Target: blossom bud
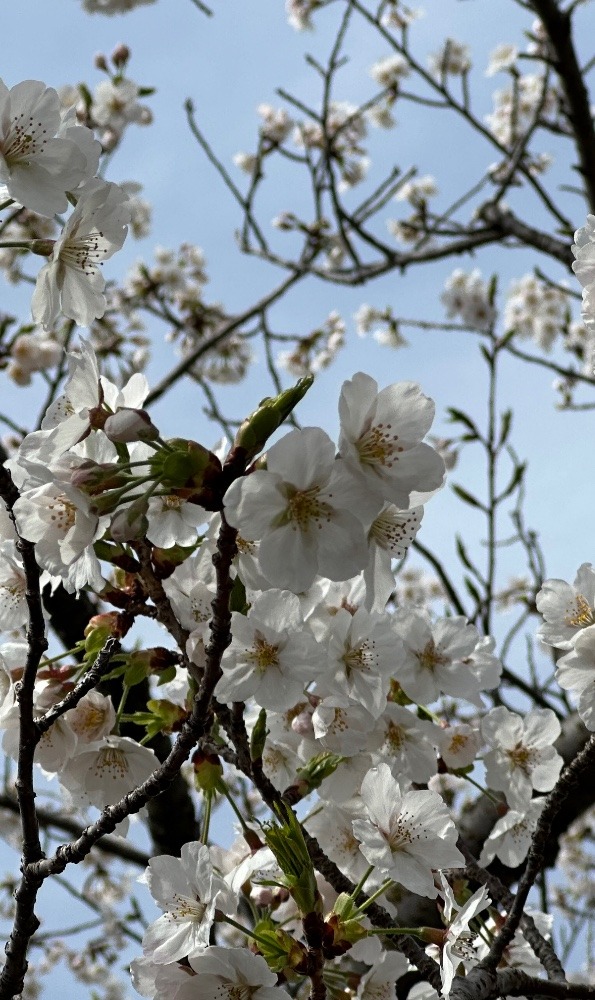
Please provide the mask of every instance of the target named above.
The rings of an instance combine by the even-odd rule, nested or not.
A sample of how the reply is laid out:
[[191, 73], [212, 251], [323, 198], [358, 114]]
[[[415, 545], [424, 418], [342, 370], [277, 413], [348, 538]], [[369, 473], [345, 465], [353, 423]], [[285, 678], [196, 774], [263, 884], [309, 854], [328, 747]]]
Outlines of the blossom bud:
[[262, 400], [258, 408], [241, 424], [234, 441], [234, 448], [241, 449], [246, 452], [246, 462], [252, 461], [264, 447], [268, 439], [281, 425], [300, 401], [313, 383], [313, 376], [310, 375], [299, 380], [296, 385], [274, 397], [268, 397]]
[[207, 794], [211, 794], [221, 791], [221, 781], [223, 774], [223, 769], [219, 757], [214, 754], [206, 754], [201, 751], [196, 751], [192, 757], [192, 761], [194, 772], [194, 781], [196, 789]]
[[112, 128], [106, 128], [101, 135], [101, 143], [104, 152], [110, 152], [114, 150], [118, 143], [120, 138], [120, 134]]
[[106, 463], [98, 464], [89, 458], [71, 472], [71, 484], [91, 496], [97, 493], [103, 493], [108, 490], [123, 486], [126, 482], [126, 476], [117, 465]]
[[113, 50], [111, 54], [111, 62], [118, 68], [123, 68], [129, 59], [131, 54], [129, 47], [123, 43], [119, 43]]
[[157, 452], [150, 461], [152, 474], [161, 481], [166, 488], [173, 490], [187, 490], [191, 493], [201, 488], [204, 482], [217, 476], [221, 470], [220, 460], [211, 452], [197, 442], [184, 439], [172, 439], [167, 442], [169, 450], [163, 449]]
[[147, 673], [160, 674], [176, 666], [178, 662], [178, 658], [173, 651], [164, 647], [153, 647], [135, 651], [129, 654], [129, 663], [142, 663], [145, 667]]
[[106, 419], [103, 428], [104, 432], [110, 441], [117, 443], [126, 443], [138, 441], [147, 441], [156, 440], [159, 436], [159, 432], [152, 422], [149, 415], [145, 410], [122, 407]]
[[112, 539], [116, 542], [123, 542], [141, 539], [146, 535], [149, 525], [146, 514], [148, 507], [146, 498], [141, 498], [125, 508], [118, 510], [113, 516], [110, 523], [110, 532]]
[[106, 638], [114, 631], [118, 623], [119, 613], [114, 611], [94, 615], [89, 621], [84, 630], [84, 637], [88, 636], [97, 629], [105, 629]]
[[101, 71], [108, 71], [108, 67], [106, 58], [103, 53], [97, 53], [94, 57], [94, 64], [95, 68]]

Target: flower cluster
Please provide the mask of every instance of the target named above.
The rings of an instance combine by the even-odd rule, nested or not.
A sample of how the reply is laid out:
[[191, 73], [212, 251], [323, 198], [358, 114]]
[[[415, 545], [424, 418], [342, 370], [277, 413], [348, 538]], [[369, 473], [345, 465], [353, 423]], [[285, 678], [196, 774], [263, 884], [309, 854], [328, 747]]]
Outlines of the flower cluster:
[[591, 564], [584, 563], [579, 569], [573, 585], [558, 579], [546, 580], [536, 598], [537, 608], [545, 620], [537, 633], [542, 642], [564, 652], [557, 662], [556, 679], [560, 687], [571, 692], [576, 700], [578, 712], [586, 727], [595, 732], [595, 572]]

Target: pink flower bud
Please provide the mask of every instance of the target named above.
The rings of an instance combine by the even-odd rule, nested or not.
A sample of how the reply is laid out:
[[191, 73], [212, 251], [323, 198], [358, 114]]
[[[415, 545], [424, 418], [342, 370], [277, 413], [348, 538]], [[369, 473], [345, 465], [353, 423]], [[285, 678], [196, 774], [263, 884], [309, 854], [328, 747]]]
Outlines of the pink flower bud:
[[128, 507], [117, 511], [113, 516], [110, 523], [110, 531], [112, 538], [115, 542], [123, 542], [141, 539], [145, 536], [149, 526], [146, 514], [147, 506], [146, 500], [144, 498], [135, 502]]
[[141, 409], [136, 409], [121, 407], [117, 412], [106, 419], [103, 429], [108, 439], [115, 443], [127, 443], [137, 441], [155, 440], [159, 436], [159, 432], [152, 422], [147, 412]]

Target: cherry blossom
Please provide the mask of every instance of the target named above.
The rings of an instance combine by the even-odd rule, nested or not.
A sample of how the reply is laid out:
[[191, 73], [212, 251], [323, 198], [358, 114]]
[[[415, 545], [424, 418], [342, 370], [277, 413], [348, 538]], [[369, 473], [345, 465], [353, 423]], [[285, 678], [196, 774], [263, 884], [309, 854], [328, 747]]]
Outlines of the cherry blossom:
[[420, 719], [405, 707], [389, 702], [378, 720], [377, 730], [383, 733], [383, 742], [379, 750], [373, 755], [374, 763], [388, 762], [395, 777], [402, 776], [421, 783], [425, 782], [436, 772], [437, 762], [435, 746], [440, 737], [440, 731], [431, 723]]
[[363, 781], [360, 794], [366, 808], [367, 818], [353, 820], [354, 835], [361, 841], [361, 850], [367, 860], [392, 879], [411, 891], [435, 899], [437, 892], [431, 871], [444, 867], [459, 867], [464, 865], [464, 857], [456, 846], [457, 831], [445, 805], [436, 793], [428, 791], [403, 791], [387, 764], [383, 763], [369, 771]]
[[434, 402], [424, 395], [417, 384], [410, 382], [396, 383], [378, 392], [376, 380], [360, 372], [343, 385], [339, 402], [341, 429], [338, 450], [350, 469], [362, 480], [371, 492], [403, 509], [409, 508], [411, 492], [435, 490], [441, 486], [444, 475], [444, 463], [435, 450], [421, 440], [430, 429], [434, 415]]
[[0, 182], [7, 185], [9, 196], [24, 206], [44, 216], [50, 216], [65, 211], [68, 205], [66, 192], [75, 190], [83, 179], [89, 179], [95, 171], [97, 163], [88, 161], [81, 144], [75, 138], [77, 131], [84, 132], [90, 143], [94, 141], [90, 131], [80, 125], [64, 131], [61, 138], [53, 138], [60, 129], [61, 121], [60, 115], [61, 105], [57, 92], [40, 81], [26, 80], [10, 89], [0, 79]]
[[441, 965], [442, 995], [448, 998], [454, 977], [461, 962], [467, 967], [477, 964], [478, 959], [473, 949], [473, 943], [478, 936], [469, 930], [469, 923], [477, 914], [489, 906], [491, 900], [487, 893], [485, 886], [476, 891], [462, 907], [458, 905], [450, 886], [441, 872], [440, 877], [445, 903], [444, 917], [448, 924], [441, 952]]
[[561, 687], [574, 693], [578, 698], [578, 712], [586, 727], [591, 731], [595, 731], [595, 624], [581, 630], [574, 638], [571, 650], [557, 661], [556, 680]]
[[395, 636], [388, 621], [359, 607], [354, 614], [340, 607], [331, 622], [327, 643], [328, 665], [327, 672], [317, 678], [317, 692], [324, 694], [333, 693], [346, 695], [349, 699], [365, 708], [374, 718], [378, 718], [384, 709], [394, 666], [395, 646]]
[[[99, 741], [88, 744], [63, 767], [60, 776], [60, 781], [78, 804], [102, 809], [118, 801], [147, 779], [158, 766], [158, 762], [152, 750], [139, 744], [128, 737], [109, 735]], [[127, 833], [129, 822], [127, 817], [116, 827], [116, 833], [124, 837]]]
[[61, 578], [68, 592], [79, 590], [87, 584], [99, 590], [103, 587], [103, 579], [98, 561], [92, 548], [92, 543], [102, 531], [99, 520], [90, 510], [88, 498], [72, 486], [51, 483], [23, 492], [14, 505], [14, 514], [22, 537], [36, 543], [36, 554], [41, 565], [51, 574]]
[[32, 313], [34, 320], [48, 330], [53, 328], [62, 314], [82, 326], [89, 326], [93, 320], [103, 316], [107, 304], [104, 293], [105, 281], [98, 266], [121, 248], [126, 237], [130, 213], [127, 194], [115, 184], [98, 181], [88, 186], [82, 194], [60, 237], [54, 245], [48, 263], [44, 265], [38, 276], [32, 300]]
[[177, 994], [178, 1000], [219, 1000], [223, 997], [248, 997], [252, 1000], [289, 1000], [289, 995], [283, 987], [277, 986], [277, 976], [269, 969], [263, 956], [253, 954], [245, 948], [225, 948], [211, 945], [201, 954], [189, 959], [191, 967], [197, 974], [196, 980], [190, 977]]
[[[226, 519], [246, 537], [260, 542], [259, 559], [261, 570], [273, 586], [297, 593], [308, 589], [317, 573], [334, 580], [348, 579], [361, 570], [367, 561], [367, 549], [362, 522], [350, 510], [357, 509], [358, 491], [341, 463], [335, 461], [335, 449], [329, 437], [320, 428], [306, 428], [300, 431], [292, 431], [268, 450], [266, 470], [259, 470], [233, 483], [224, 496]], [[371, 503], [362, 489], [359, 494], [365, 510]]]
[[258, 705], [278, 711], [291, 707], [303, 694], [304, 687], [313, 679], [316, 670], [317, 648], [313, 637], [303, 629], [299, 601], [296, 595], [286, 591], [269, 590], [257, 597], [247, 616], [232, 612], [232, 641], [224, 655], [222, 663], [223, 674], [215, 689], [215, 696], [222, 702], [242, 701], [252, 696]]
[[160, 965], [174, 962], [185, 957], [192, 958], [206, 950], [209, 945], [210, 930], [217, 907], [230, 915], [235, 913], [236, 901], [228, 885], [213, 869], [208, 848], [196, 842], [189, 842], [182, 847], [180, 859], [165, 855], [150, 858], [148, 867], [140, 880], [145, 882], [157, 903], [165, 912], [148, 927], [143, 938], [143, 952], [153, 962]]
[[394, 626], [396, 634], [402, 641], [402, 646], [397, 648], [395, 663], [395, 675], [407, 695], [418, 703], [427, 704], [436, 700], [441, 693], [463, 698], [481, 706], [479, 692], [483, 686], [471, 667], [469, 659], [477, 647], [479, 636], [477, 629], [461, 616], [440, 619], [433, 623], [424, 611], [403, 611], [396, 614]]
[[523, 717], [503, 707], [497, 707], [488, 712], [481, 722], [481, 731], [484, 741], [492, 748], [484, 756], [487, 783], [490, 788], [504, 792], [510, 807], [520, 812], [525, 812], [534, 789], [541, 792], [549, 791], [554, 787], [564, 762], [553, 746], [561, 731], [560, 724], [554, 712], [549, 709], [533, 709]]
[[498, 819], [484, 843], [479, 859], [481, 865], [487, 866], [497, 856], [503, 864], [512, 869], [517, 868], [524, 860], [528, 852], [536, 826], [546, 801], [544, 796], [532, 798], [522, 813], [511, 808], [502, 818]]
[[537, 636], [544, 642], [561, 649], [571, 649], [581, 630], [595, 625], [595, 571], [590, 563], [584, 563], [579, 567], [573, 586], [560, 579], [549, 579], [544, 582], [536, 597], [536, 607], [545, 620], [538, 630]]

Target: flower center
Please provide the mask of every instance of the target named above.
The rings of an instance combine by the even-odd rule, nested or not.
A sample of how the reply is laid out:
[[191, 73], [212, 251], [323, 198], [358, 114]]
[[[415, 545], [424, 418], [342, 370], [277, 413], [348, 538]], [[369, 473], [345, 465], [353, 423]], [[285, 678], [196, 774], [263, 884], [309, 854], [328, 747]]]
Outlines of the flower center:
[[398, 458], [398, 454], [404, 450], [402, 446], [397, 444], [399, 435], [392, 433], [392, 425], [380, 423], [371, 427], [367, 432], [362, 435], [357, 443], [357, 448], [362, 464], [373, 466], [380, 466], [390, 469]]
[[306, 490], [295, 490], [291, 488], [288, 492], [288, 503], [283, 521], [289, 523], [297, 530], [304, 532], [310, 529], [312, 522], [316, 522], [318, 527], [322, 527], [320, 522], [330, 520], [330, 509], [329, 505], [319, 500], [320, 487], [316, 485]]
[[582, 594], [577, 594], [574, 606], [564, 618], [565, 624], [569, 626], [582, 628], [595, 624], [595, 620], [594, 611]]
[[198, 898], [194, 898], [174, 893], [170, 905], [172, 908], [167, 911], [166, 916], [173, 921], [180, 919], [191, 920], [192, 922], [201, 923], [207, 908], [205, 904]]
[[163, 512], [170, 510], [179, 510], [184, 502], [182, 498], [176, 495], [168, 495], [161, 498]]
[[60, 533], [65, 534], [74, 526], [76, 515], [77, 506], [63, 494], [55, 497], [52, 502], [48, 504], [49, 515], [49, 519]]
[[110, 777], [122, 780], [127, 776], [129, 770], [128, 763], [126, 756], [122, 751], [114, 747], [104, 747], [97, 755], [94, 769], [96, 774], [104, 777]]
[[525, 775], [529, 774], [531, 765], [534, 760], [534, 751], [519, 742], [514, 748], [506, 751], [507, 755], [514, 766], [522, 770]]
[[97, 264], [102, 262], [105, 257], [105, 241], [102, 232], [97, 230], [84, 236], [75, 236], [65, 240], [59, 252], [59, 258], [65, 265], [81, 271], [88, 276], [97, 273]]
[[437, 667], [447, 664], [450, 660], [444, 654], [440, 653], [435, 644], [433, 639], [430, 639], [423, 650], [415, 653], [421, 668], [434, 672]]
[[26, 161], [42, 151], [47, 141], [47, 130], [43, 128], [41, 122], [34, 123], [32, 116], [26, 119], [23, 112], [17, 117], [13, 118], [7, 138], [2, 150], [4, 158], [10, 166], [21, 161]]
[[254, 644], [253, 648], [248, 655], [248, 660], [254, 663], [257, 670], [262, 674], [266, 672], [271, 667], [279, 667], [279, 656], [278, 658], [279, 647], [268, 642], [262, 634], [257, 631], [254, 638]]
[[368, 641], [364, 641], [357, 647], [347, 649], [343, 656], [342, 660], [345, 665], [346, 674], [348, 678], [353, 671], [360, 671], [369, 674], [374, 660], [373, 651], [370, 647], [374, 645]]
[[385, 741], [390, 751], [396, 753], [400, 751], [404, 743], [404, 733], [403, 729], [391, 721], [390, 721], [386, 730]]

